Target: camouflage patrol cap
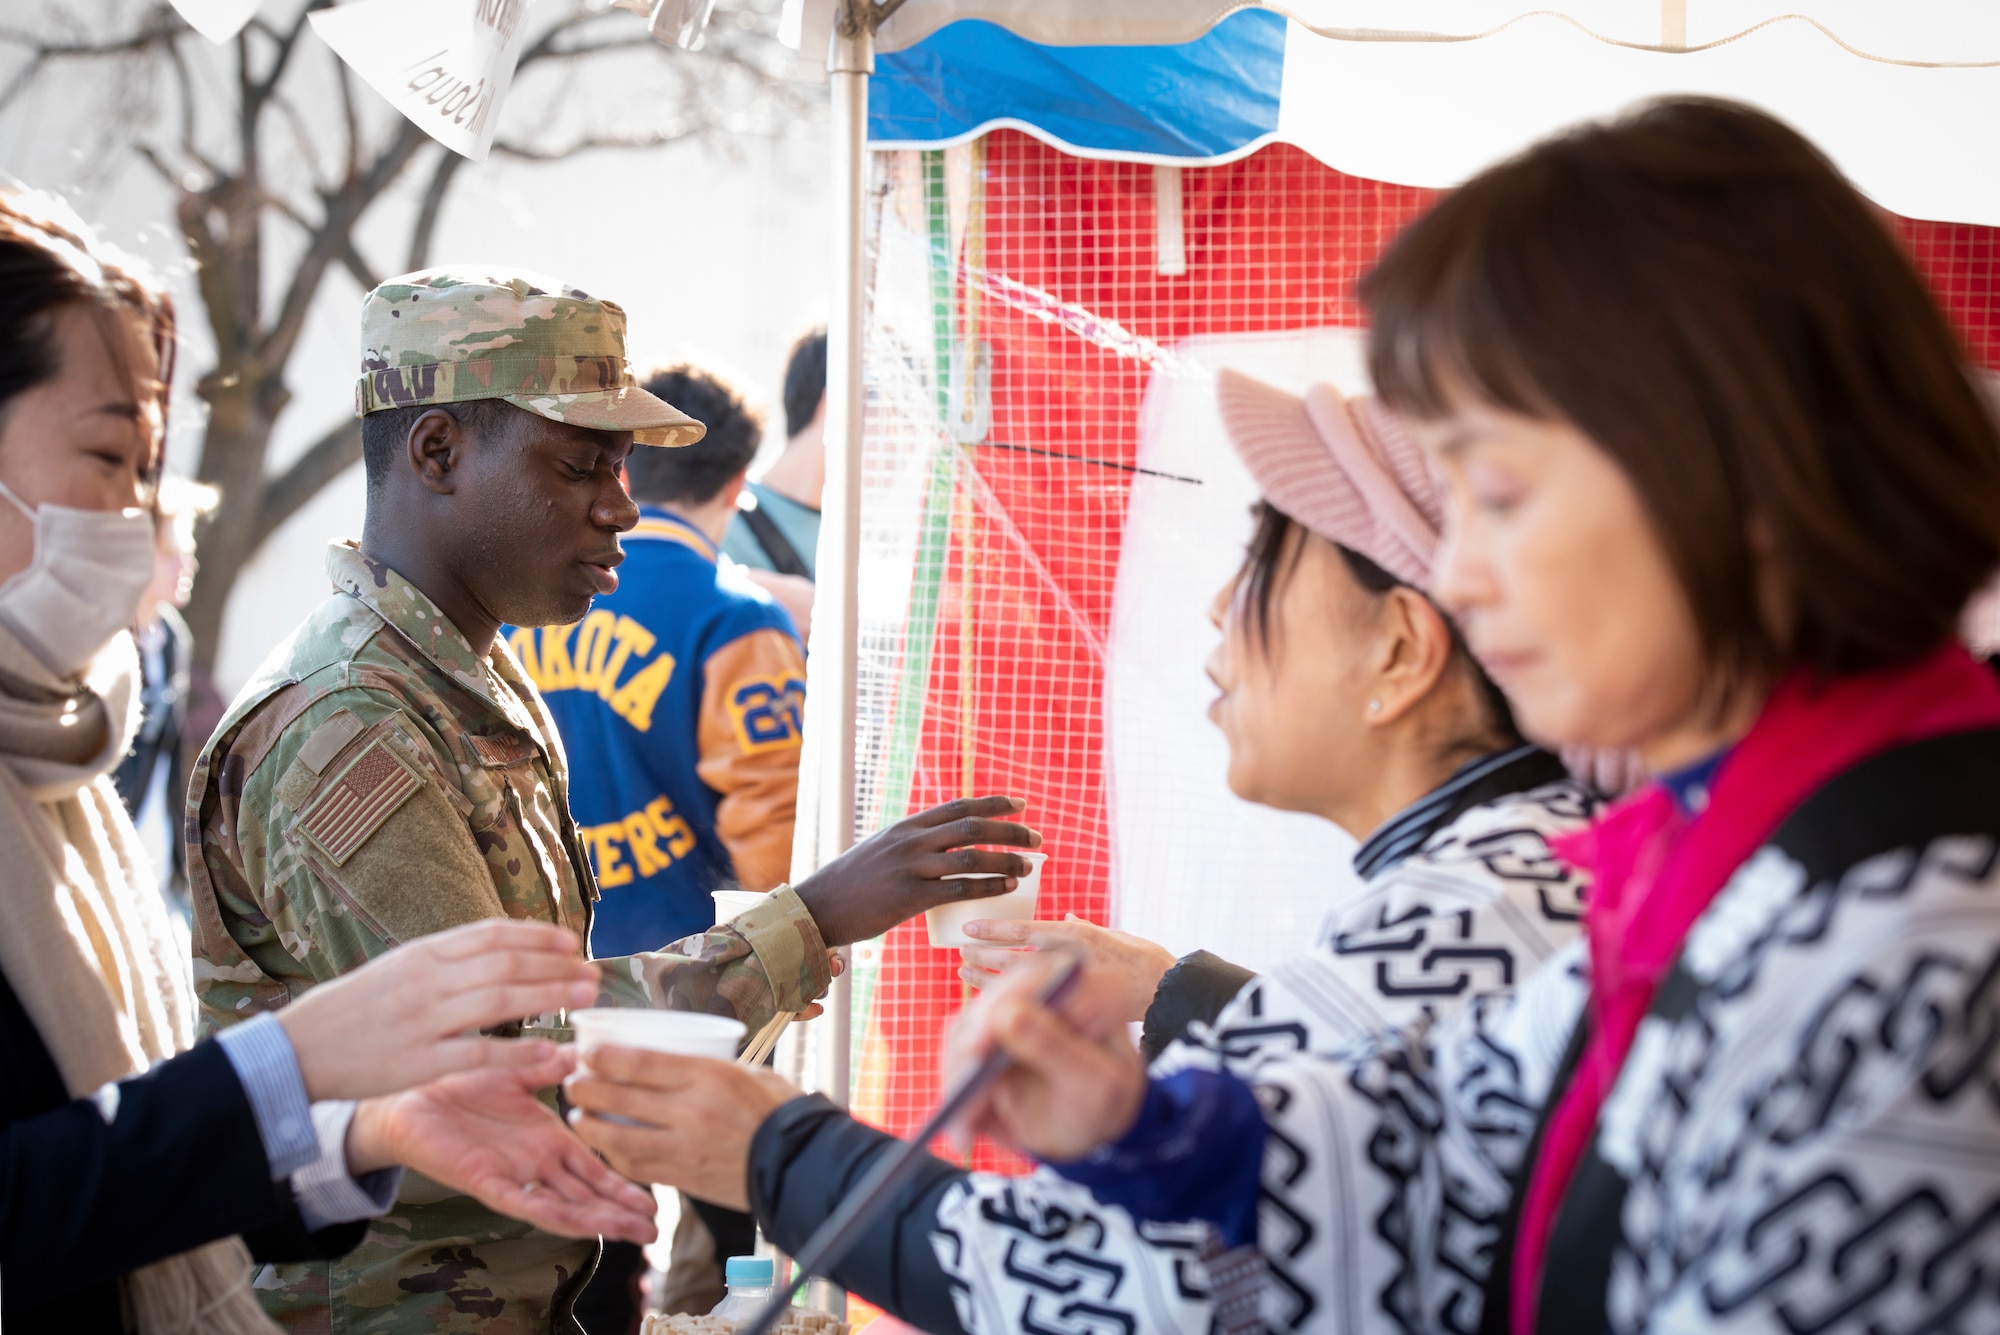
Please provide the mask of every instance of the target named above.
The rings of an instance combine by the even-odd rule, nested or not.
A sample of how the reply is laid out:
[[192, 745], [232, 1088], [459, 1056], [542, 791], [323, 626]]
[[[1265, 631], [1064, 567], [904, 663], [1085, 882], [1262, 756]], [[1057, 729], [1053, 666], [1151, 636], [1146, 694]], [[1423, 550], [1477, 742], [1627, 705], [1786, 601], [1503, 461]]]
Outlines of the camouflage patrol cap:
[[489, 274], [442, 268], [408, 274], [380, 284], [364, 298], [362, 313], [362, 373], [356, 385], [356, 416], [407, 406], [499, 399], [552, 420], [596, 430], [631, 432], [638, 444], [684, 446], [702, 439], [705, 426], [639, 386], [625, 357], [626, 318], [620, 306], [538, 276]]

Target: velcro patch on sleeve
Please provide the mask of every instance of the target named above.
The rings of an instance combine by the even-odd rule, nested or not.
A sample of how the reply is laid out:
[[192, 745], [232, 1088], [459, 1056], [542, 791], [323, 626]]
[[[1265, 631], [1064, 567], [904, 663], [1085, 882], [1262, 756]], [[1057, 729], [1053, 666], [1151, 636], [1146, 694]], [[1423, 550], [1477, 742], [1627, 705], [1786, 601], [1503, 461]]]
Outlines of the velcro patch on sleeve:
[[386, 734], [362, 749], [312, 800], [301, 813], [299, 827], [337, 866], [345, 863], [394, 812], [424, 785], [424, 780], [388, 745]]
[[467, 744], [482, 765], [491, 768], [507, 768], [533, 759], [537, 753], [537, 746], [527, 737], [512, 733], [488, 735], [468, 734], [464, 736]]

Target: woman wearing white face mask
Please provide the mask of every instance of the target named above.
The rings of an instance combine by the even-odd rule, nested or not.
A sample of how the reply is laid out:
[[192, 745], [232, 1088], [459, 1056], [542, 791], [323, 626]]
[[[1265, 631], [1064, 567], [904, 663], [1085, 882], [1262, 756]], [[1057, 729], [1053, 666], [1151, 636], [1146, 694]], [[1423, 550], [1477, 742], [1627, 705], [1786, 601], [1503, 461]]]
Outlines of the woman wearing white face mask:
[[128, 630], [153, 567], [152, 481], [157, 475], [174, 325], [164, 296], [111, 259], [49, 200], [0, 193], [0, 865], [0, 1322], [9, 1333], [272, 1331], [248, 1289], [251, 1249], [273, 1258], [337, 1254], [392, 1200], [400, 1162], [571, 1236], [650, 1237], [651, 1199], [612, 1178], [532, 1096], [569, 1068], [548, 1045], [463, 1037], [470, 1030], [593, 1000], [598, 983], [566, 932], [532, 924], [484, 923], [402, 948], [218, 1043], [194, 1045], [188, 957], [171, 949], [164, 910], [108, 774], [128, 745], [136, 719], [137, 660]]

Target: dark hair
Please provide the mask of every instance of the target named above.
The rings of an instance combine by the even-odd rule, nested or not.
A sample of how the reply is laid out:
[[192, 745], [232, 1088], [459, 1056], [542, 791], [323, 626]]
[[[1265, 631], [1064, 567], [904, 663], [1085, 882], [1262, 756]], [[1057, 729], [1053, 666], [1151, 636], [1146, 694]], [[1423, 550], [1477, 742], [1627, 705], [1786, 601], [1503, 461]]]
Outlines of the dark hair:
[[783, 389], [783, 408], [788, 438], [796, 437], [807, 427], [818, 410], [825, 393], [827, 382], [827, 328], [821, 325], [803, 334], [794, 344], [789, 354]]
[[[105, 244], [58, 200], [38, 192], [0, 191], [0, 413], [20, 394], [56, 377], [61, 371], [58, 346], [49, 335], [49, 322], [57, 308], [72, 305], [135, 316], [150, 331], [158, 357], [162, 385], [172, 382], [175, 345], [174, 307], [165, 290], [120, 252]], [[122, 350], [112, 345], [114, 358]]]
[[527, 411], [500, 399], [483, 399], [441, 404], [419, 404], [379, 410], [362, 417], [361, 429], [366, 493], [373, 496], [394, 471], [405, 451], [410, 430], [425, 413], [442, 411], [480, 439], [501, 439], [511, 432], [518, 419], [516, 415]]
[[[2000, 442], [1952, 330], [1883, 220], [1809, 142], [1770, 116], [1726, 101], [1678, 97], [1550, 139], [1456, 189], [1399, 237], [1359, 289], [1371, 319], [1370, 372], [1384, 401], [1417, 417], [1440, 417], [1462, 396], [1580, 429], [1627, 473], [1690, 603], [1710, 671], [1711, 708], [1797, 664], [1827, 676], [1913, 660], [1947, 640], [1970, 596], [2000, 563]], [[1752, 528], [1766, 536], [1790, 606], [1785, 628], [1767, 627], [1753, 576]]]
[[[1252, 509], [1256, 524], [1240, 573], [1236, 597], [1246, 616], [1247, 637], [1260, 651], [1269, 654], [1271, 642], [1271, 603], [1302, 557], [1309, 531], [1267, 501], [1259, 501]], [[1513, 746], [1523, 741], [1508, 700], [1471, 654], [1454, 620], [1441, 608], [1437, 609], [1448, 631], [1452, 661], [1471, 674], [1482, 709], [1484, 725], [1491, 738]], [[1429, 595], [1395, 576], [1366, 555], [1337, 542], [1331, 544], [1362, 589], [1378, 598], [1399, 587], [1410, 588], [1435, 606]]]
[[728, 482], [746, 470], [759, 448], [763, 430], [762, 418], [737, 389], [721, 376], [684, 362], [655, 372], [646, 379], [645, 388], [703, 424], [708, 429], [702, 440], [689, 447], [636, 449], [626, 465], [630, 489], [634, 499], [657, 503], [704, 504], [715, 497]]

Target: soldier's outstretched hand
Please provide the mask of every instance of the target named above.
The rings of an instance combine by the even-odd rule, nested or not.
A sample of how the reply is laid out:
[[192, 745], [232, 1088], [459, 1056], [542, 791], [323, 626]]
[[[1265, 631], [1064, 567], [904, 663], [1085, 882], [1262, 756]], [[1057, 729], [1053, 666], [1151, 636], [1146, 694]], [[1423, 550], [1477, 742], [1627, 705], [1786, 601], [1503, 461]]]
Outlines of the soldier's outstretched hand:
[[[957, 800], [919, 812], [865, 839], [794, 887], [830, 947], [876, 937], [902, 922], [941, 904], [993, 896], [1013, 889], [1032, 868], [1027, 860], [1009, 852], [973, 847], [984, 843], [1031, 850], [1040, 847], [1041, 836], [1026, 825], [1006, 819], [1023, 811], [1027, 803], [1017, 797], [992, 796]], [[942, 879], [970, 874], [974, 879]]]
[[479, 1037], [474, 1031], [554, 1011], [592, 1005], [598, 993], [599, 971], [583, 959], [574, 935], [551, 924], [492, 920], [457, 927], [401, 945], [355, 970], [318, 986], [278, 1012], [312, 1099], [354, 1099], [395, 1092], [458, 1071], [484, 1067], [534, 1067], [556, 1051], [550, 1042]]
[[603, 1236], [644, 1244], [656, 1239], [654, 1197], [613, 1172], [566, 1128], [555, 1112], [537, 1098], [537, 1091], [558, 1083], [574, 1069], [574, 1053], [559, 1048], [533, 1066], [457, 1073], [390, 1097], [367, 1100], [358, 1105], [348, 1138], [349, 1169], [357, 1174], [397, 1162], [473, 1197], [494, 1210], [562, 1236], [580, 1238]]

